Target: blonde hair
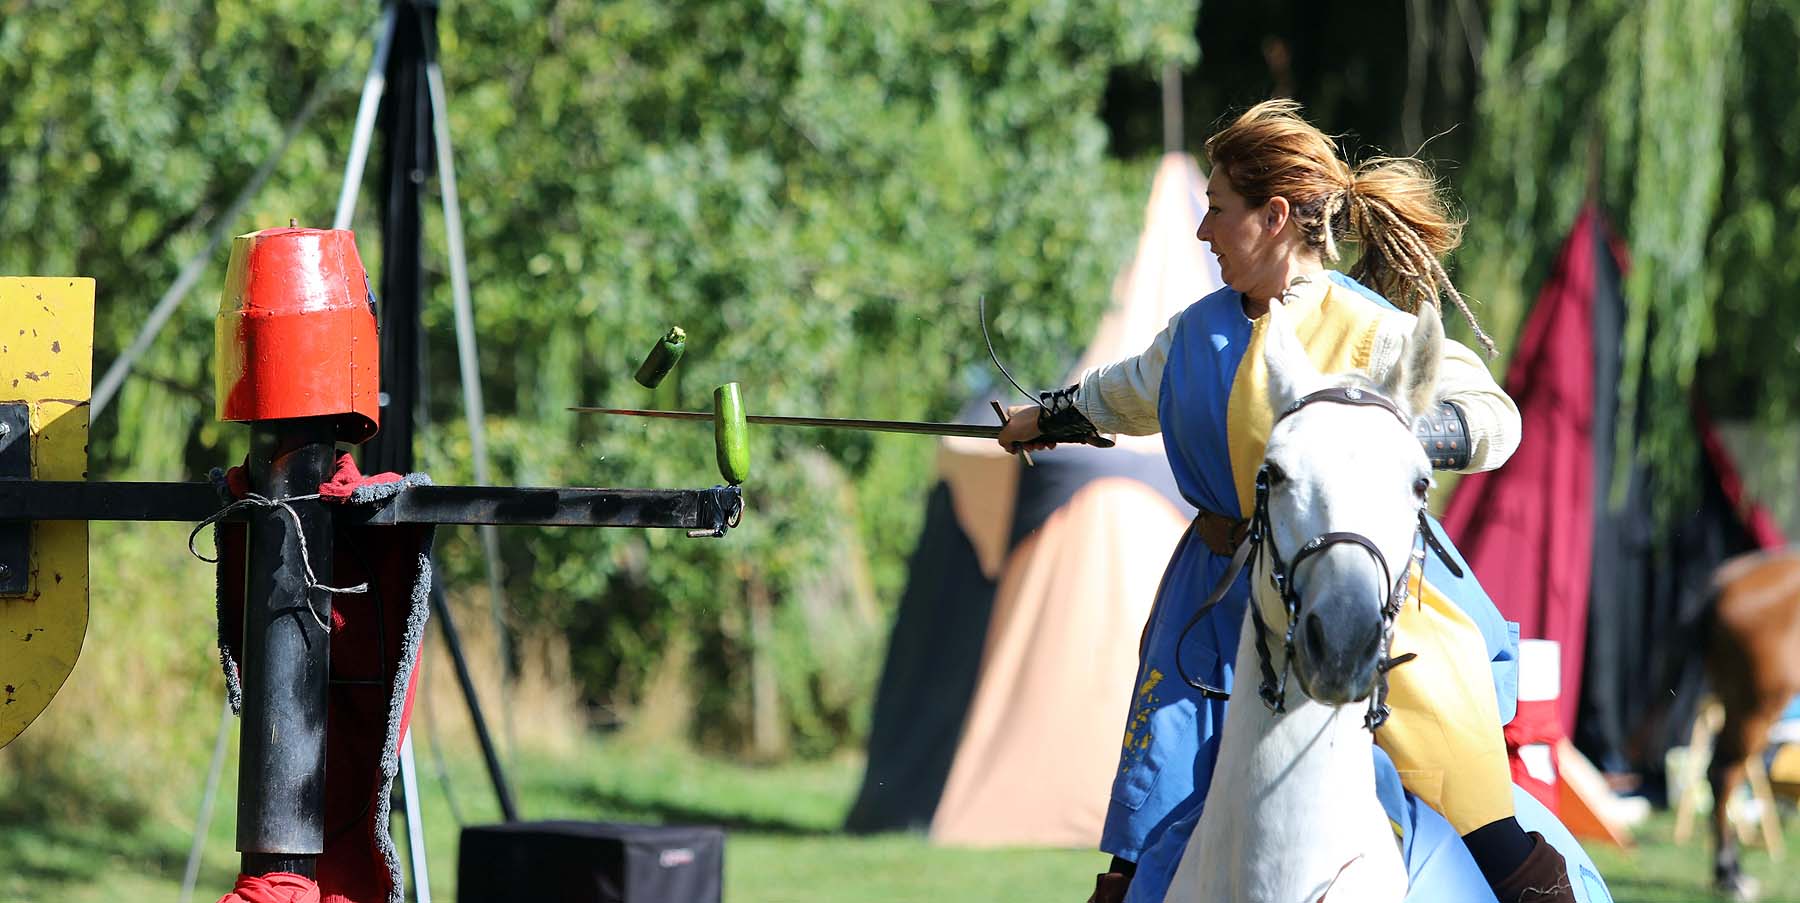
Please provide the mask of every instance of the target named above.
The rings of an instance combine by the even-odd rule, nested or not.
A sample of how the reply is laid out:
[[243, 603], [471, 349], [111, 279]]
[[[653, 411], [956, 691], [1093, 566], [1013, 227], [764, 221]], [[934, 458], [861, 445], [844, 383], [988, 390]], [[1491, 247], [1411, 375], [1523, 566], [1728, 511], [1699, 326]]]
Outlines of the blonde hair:
[[1301, 117], [1298, 102], [1273, 99], [1256, 105], [1206, 142], [1206, 153], [1214, 172], [1224, 172], [1234, 189], [1256, 208], [1277, 195], [1286, 199], [1307, 246], [1329, 261], [1339, 260], [1339, 240], [1351, 240], [1362, 247], [1350, 274], [1405, 310], [1416, 314], [1427, 299], [1441, 312], [1445, 294], [1458, 307], [1489, 354], [1496, 350], [1441, 263], [1460, 243], [1464, 222], [1451, 212], [1429, 167], [1415, 158], [1378, 157], [1352, 168], [1341, 158], [1337, 143]]

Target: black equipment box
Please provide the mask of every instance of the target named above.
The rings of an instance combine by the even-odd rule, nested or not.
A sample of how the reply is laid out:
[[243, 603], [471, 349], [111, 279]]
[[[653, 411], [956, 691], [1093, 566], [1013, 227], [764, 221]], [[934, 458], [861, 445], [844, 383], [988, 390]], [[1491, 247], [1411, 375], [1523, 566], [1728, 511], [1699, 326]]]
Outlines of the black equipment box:
[[461, 903], [716, 903], [721, 901], [724, 831], [714, 827], [667, 826], [569, 821], [538, 821], [466, 826], [462, 831], [459, 851], [457, 897]]

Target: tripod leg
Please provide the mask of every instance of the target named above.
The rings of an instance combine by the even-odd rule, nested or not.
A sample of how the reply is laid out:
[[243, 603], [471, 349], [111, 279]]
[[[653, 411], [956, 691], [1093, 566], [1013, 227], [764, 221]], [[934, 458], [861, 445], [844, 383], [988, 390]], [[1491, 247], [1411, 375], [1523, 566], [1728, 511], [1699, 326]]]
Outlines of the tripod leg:
[[232, 719], [229, 701], [223, 701], [220, 723], [196, 826], [194, 840], [191, 847], [184, 874], [181, 901], [187, 903], [191, 900], [196, 885], [206, 838], [216, 800], [216, 794], [225, 756]]
[[354, 128], [351, 150], [333, 221], [333, 229], [350, 229], [375, 124], [379, 101], [385, 89], [388, 58], [392, 46], [397, 17], [394, 5], [390, 2], [385, 9], [369, 72], [365, 80]]
[[409, 851], [408, 866], [416, 903], [431, 903], [431, 898], [425, 846], [424, 825], [421, 812], [420, 792], [410, 729], [402, 740], [400, 751], [400, 776], [403, 790]]
[[[434, 17], [421, 18], [425, 71], [447, 245], [457, 350], [465, 420], [469, 431], [473, 476], [478, 483], [488, 485], [490, 481], [476, 335], [447, 107], [447, 94], [438, 58]], [[507, 698], [507, 682], [513, 671], [506, 620], [504, 616], [503, 573], [496, 526], [480, 524], [477, 528], [482, 543], [491, 613], [496, 633], [501, 678], [499, 685], [502, 725], [508, 751], [516, 751], [516, 735]]]
[[464, 697], [468, 707], [504, 819], [509, 822], [519, 820], [515, 805], [482, 711], [447, 601], [440, 583], [434, 581], [432, 588], [433, 619], [441, 626]]

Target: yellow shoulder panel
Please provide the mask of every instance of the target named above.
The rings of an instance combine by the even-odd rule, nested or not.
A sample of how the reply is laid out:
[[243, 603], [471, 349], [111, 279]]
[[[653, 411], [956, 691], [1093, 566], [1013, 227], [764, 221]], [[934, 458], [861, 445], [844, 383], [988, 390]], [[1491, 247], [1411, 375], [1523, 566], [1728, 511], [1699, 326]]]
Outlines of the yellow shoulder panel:
[[[34, 479], [83, 480], [87, 469], [88, 407], [91, 389], [94, 281], [87, 278], [0, 278], [0, 403], [23, 403], [29, 406], [31, 472]], [[0, 596], [0, 747], [11, 741], [46, 707], [72, 671], [81, 648], [88, 621], [88, 524], [84, 522], [39, 522], [30, 530], [30, 575], [25, 595]]]
[[1486, 644], [1477, 625], [1455, 602], [1420, 576], [1418, 564], [1412, 565], [1409, 578], [1419, 591], [1402, 609], [1396, 621], [1391, 656], [1418, 655], [1388, 672], [1390, 719], [1376, 732], [1376, 742], [1391, 756], [1404, 786], [1445, 817], [1460, 835], [1514, 814], [1511, 774], [1495, 697]]
[[[1316, 368], [1322, 373], [1340, 373], [1367, 367], [1372, 354], [1381, 307], [1350, 291], [1333, 284], [1315, 303], [1298, 298], [1288, 303], [1284, 312]], [[1254, 481], [1266, 448], [1274, 414], [1268, 400], [1268, 377], [1263, 348], [1268, 319], [1267, 314], [1253, 322], [1251, 337], [1235, 375], [1227, 405], [1228, 451], [1242, 516], [1248, 517], [1254, 505]]]

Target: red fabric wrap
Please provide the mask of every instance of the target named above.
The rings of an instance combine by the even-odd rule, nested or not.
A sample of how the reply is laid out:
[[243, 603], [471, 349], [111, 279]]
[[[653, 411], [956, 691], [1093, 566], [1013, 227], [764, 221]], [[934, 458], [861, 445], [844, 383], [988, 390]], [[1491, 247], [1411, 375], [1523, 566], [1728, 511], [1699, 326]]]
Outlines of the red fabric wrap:
[[[395, 684], [400, 672], [423, 554], [429, 550], [430, 526], [339, 525], [334, 528], [332, 585], [347, 586], [368, 582], [368, 593], [334, 593], [331, 604], [330, 671], [326, 726], [325, 846], [317, 861], [318, 887], [311, 896], [288, 897], [280, 876], [240, 877], [239, 889], [221, 900], [255, 902], [296, 900], [324, 903], [387, 903], [394, 883], [381, 843], [390, 775], [383, 772], [383, 754], [397, 755], [398, 739], [404, 735], [418, 681], [417, 646], [407, 662], [409, 676], [397, 726], [389, 723]], [[246, 525], [221, 521], [219, 579], [222, 650], [237, 662], [242, 633]], [[349, 453], [339, 453], [333, 479], [320, 487], [322, 501], [346, 504], [356, 488], [401, 480], [397, 474], [361, 475]], [[242, 497], [249, 487], [242, 467], [226, 473], [226, 486], [234, 497]], [[387, 746], [391, 730], [395, 746]]]
[[219, 903], [321, 903], [320, 888], [311, 880], [299, 875], [290, 873], [274, 873], [263, 876], [239, 876], [233, 891], [222, 897]]
[[1554, 814], [1559, 812], [1559, 793], [1554, 783], [1540, 780], [1528, 771], [1519, 755], [1519, 750], [1525, 746], [1544, 745], [1550, 748], [1552, 769], [1558, 771], [1554, 756], [1557, 745], [1566, 737], [1558, 721], [1557, 700], [1520, 700], [1517, 705], [1517, 714], [1503, 729], [1513, 781], [1516, 785], [1527, 790]]
[[352, 456], [346, 453], [340, 453], [337, 457], [332, 480], [320, 486], [320, 493], [323, 500], [340, 502], [348, 501], [355, 490], [363, 486], [397, 482], [402, 479], [401, 475], [389, 471], [369, 476], [361, 474]]

